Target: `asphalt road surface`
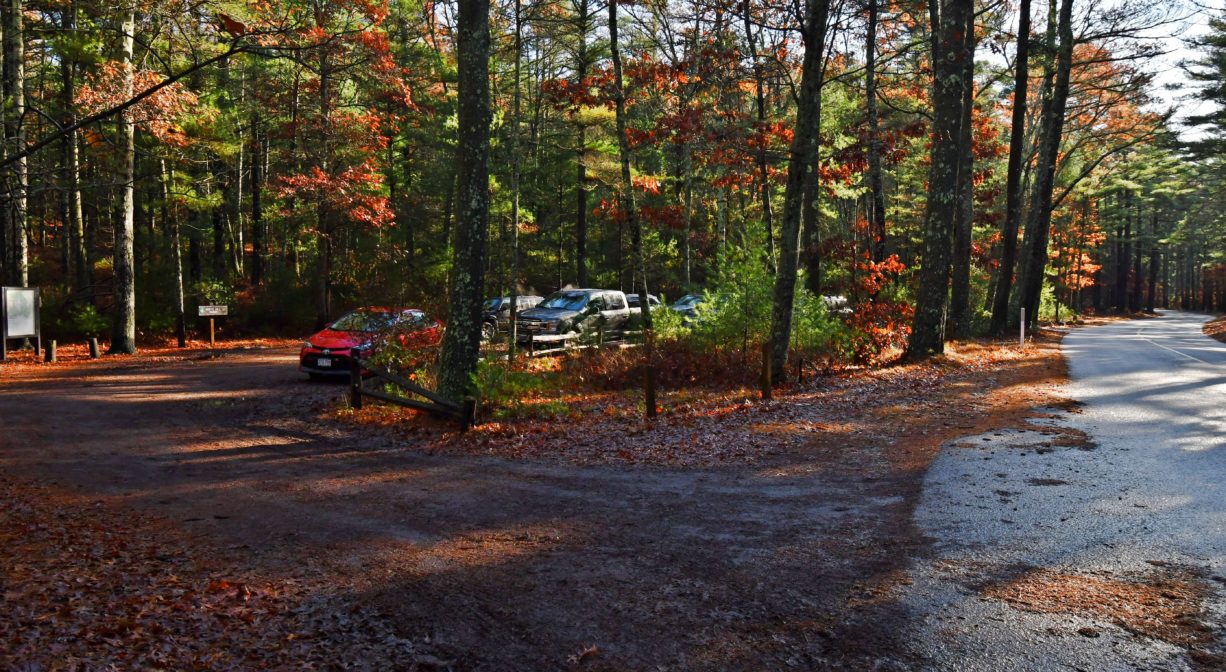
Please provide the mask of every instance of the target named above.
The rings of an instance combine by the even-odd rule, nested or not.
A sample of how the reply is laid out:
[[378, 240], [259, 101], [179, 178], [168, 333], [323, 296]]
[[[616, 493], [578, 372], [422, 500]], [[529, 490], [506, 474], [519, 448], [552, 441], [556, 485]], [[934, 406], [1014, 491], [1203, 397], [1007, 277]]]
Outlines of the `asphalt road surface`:
[[[935, 553], [913, 570], [914, 583], [904, 598], [915, 615], [911, 648], [930, 670], [1155, 670], [1226, 669], [1222, 651], [1226, 601], [1226, 346], [1201, 334], [1205, 316], [1165, 311], [1158, 319], [1117, 322], [1070, 332], [1063, 344], [1070, 368], [1069, 397], [1083, 404], [1080, 413], [1067, 414], [1034, 431], [995, 432], [948, 445], [928, 472], [915, 522], [936, 541]], [[1051, 428], [1082, 433], [1091, 441], [1052, 440]], [[1182, 600], [1180, 590], [1198, 596]]]

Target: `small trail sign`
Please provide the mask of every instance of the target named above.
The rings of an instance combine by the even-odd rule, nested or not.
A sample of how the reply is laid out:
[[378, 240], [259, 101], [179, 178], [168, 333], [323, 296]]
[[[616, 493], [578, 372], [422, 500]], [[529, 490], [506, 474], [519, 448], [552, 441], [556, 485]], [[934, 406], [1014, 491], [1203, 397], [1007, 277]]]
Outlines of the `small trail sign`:
[[215, 348], [215, 318], [228, 316], [228, 305], [198, 305], [198, 317], [207, 317], [209, 320], [209, 338], [210, 348]]

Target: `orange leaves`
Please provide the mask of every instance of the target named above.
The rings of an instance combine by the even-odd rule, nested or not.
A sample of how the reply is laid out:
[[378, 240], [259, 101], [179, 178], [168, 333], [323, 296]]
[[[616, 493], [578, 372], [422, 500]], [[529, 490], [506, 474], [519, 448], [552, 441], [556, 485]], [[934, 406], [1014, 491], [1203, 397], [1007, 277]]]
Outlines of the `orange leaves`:
[[[189, 140], [177, 121], [190, 112], [198, 118], [211, 119], [214, 115], [212, 110], [198, 105], [198, 95], [180, 83], [175, 83], [161, 89], [125, 111], [126, 117], [146, 130], [160, 141], [177, 146], [186, 146]], [[110, 61], [99, 67], [81, 87], [77, 94], [78, 103], [85, 113], [94, 113], [124, 103], [129, 97], [124, 85], [125, 67], [120, 61]], [[138, 70], [133, 73], [133, 93], [138, 94], [152, 88], [166, 79], [161, 74], [147, 70]]]
[[651, 176], [636, 176], [632, 178], [632, 185], [638, 190], [649, 194], [658, 195], [660, 192], [660, 184], [658, 178]]

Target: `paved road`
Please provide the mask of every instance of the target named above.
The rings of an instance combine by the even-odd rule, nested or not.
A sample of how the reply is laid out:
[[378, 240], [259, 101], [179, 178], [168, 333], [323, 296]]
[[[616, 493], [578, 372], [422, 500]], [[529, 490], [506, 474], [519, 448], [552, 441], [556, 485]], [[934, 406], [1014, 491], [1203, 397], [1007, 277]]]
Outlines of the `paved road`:
[[[936, 540], [935, 554], [914, 571], [915, 583], [904, 599], [915, 615], [911, 646], [934, 670], [1149, 670], [1226, 669], [1226, 658], [1221, 658], [1226, 602], [1226, 346], [1201, 334], [1204, 316], [1167, 312], [1158, 319], [1127, 321], [1072, 331], [1063, 342], [1070, 369], [1068, 396], [1083, 403], [1082, 412], [1053, 419], [1050, 428], [1085, 432], [1094, 443], [1087, 445], [1035, 431], [997, 432], [948, 445], [928, 473], [915, 522]], [[1203, 608], [1195, 619], [1212, 625], [1208, 630], [1184, 629], [1164, 606]], [[1171, 585], [1204, 592], [1204, 600], [1170, 600]], [[1001, 595], [1018, 597], [1031, 608], [1022, 608]]]

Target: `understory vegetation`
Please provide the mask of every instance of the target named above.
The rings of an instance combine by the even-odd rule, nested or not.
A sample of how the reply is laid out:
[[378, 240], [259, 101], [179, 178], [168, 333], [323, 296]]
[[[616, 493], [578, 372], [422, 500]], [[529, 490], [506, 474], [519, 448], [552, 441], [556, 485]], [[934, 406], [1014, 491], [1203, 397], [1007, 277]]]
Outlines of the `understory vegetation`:
[[[641, 356], [580, 353], [585, 383], [615, 388], [651, 368], [666, 387], [752, 380], [767, 355], [776, 385], [802, 371], [940, 355], [947, 340], [1014, 333], [1024, 310], [1028, 326], [1094, 312], [1139, 312], [1164, 307], [1214, 309], [1226, 298], [1220, 106], [1226, 26], [1197, 7], [1155, 0], [1110, 7], [1077, 0], [1011, 3], [808, 0], [786, 6], [768, 2], [593, 2], [362, 0], [242, 3], [163, 0], [132, 4], [18, 1], [3, 4], [3, 189], [0, 270], [6, 284], [41, 287], [46, 333], [65, 342], [101, 337], [113, 355], [203, 330], [196, 306], [227, 305], [222, 337], [306, 335], [356, 306], [415, 306], [447, 324], [441, 345], [421, 353], [387, 352], [382, 362], [459, 397], [474, 385], [510, 399], [524, 386], [521, 363], [477, 365], [483, 351], [479, 307], [485, 299], [588, 287], [703, 301], [686, 317], [662, 309], [643, 315]], [[1153, 35], [1181, 35], [1198, 21], [1209, 26], [1188, 39], [1188, 96], [1206, 103], [1195, 115], [1177, 115], [1153, 74], [1172, 62]]]

